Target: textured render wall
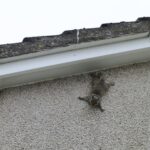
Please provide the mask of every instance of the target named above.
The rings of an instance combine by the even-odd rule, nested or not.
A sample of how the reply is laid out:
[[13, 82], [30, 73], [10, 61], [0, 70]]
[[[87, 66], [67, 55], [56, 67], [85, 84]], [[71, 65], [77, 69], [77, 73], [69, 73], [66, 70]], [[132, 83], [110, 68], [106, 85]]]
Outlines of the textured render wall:
[[150, 149], [150, 63], [143, 64], [135, 65], [104, 71], [107, 81], [115, 81], [115, 86], [110, 89], [110, 91], [103, 99], [102, 105], [106, 112], [101, 113], [99, 109], [92, 109], [84, 102], [77, 99], [78, 96], [82, 96], [89, 92], [90, 84], [90, 79], [88, 75], [84, 75], [46, 82], [14, 88], [3, 90], [0, 95], [0, 150], [76, 150], [101, 150], [126, 150], [146, 150]]

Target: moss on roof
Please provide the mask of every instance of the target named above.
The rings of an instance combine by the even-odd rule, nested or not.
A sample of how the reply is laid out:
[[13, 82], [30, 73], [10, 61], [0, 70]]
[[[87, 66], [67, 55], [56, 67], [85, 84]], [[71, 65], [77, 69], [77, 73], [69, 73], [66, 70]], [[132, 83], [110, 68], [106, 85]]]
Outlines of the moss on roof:
[[149, 32], [150, 28], [150, 17], [142, 17], [133, 22], [126, 22], [114, 23], [102, 24], [100, 27], [96, 28], [91, 28], [85, 29], [87, 28], [64, 31], [62, 34], [58, 35], [50, 36], [29, 37], [24, 38], [22, 42], [20, 43], [19, 43], [0, 45], [0, 59], [4, 59], [5, 58], [18, 56], [27, 54], [34, 53], [46, 50], [50, 50], [54, 48], [61, 47], [66, 47], [70, 45], [75, 44], [86, 42], [101, 40], [119, 37], [127, 35], [131, 35], [145, 32]]

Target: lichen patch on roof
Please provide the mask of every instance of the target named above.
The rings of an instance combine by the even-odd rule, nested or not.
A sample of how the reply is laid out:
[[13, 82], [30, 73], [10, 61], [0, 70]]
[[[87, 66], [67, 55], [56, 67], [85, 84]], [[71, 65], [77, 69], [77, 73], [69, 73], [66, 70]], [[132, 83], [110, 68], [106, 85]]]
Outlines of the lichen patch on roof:
[[18, 56], [43, 51], [48, 49], [50, 50], [54, 48], [61, 47], [66, 47], [73, 44], [77, 44], [79, 43], [95, 41], [107, 39], [119, 37], [123, 36], [128, 35], [136, 34], [150, 31], [150, 17], [142, 17], [144, 18], [139, 18], [134, 22], [126, 22], [114, 23], [102, 24], [101, 27], [97, 28], [82, 29], [76, 30], [78, 29], [65, 31], [63, 33], [59, 35], [49, 36], [29, 37], [23, 39], [22, 43], [18, 43], [10, 44], [0, 45], [0, 59], [4, 59], [5, 58]]

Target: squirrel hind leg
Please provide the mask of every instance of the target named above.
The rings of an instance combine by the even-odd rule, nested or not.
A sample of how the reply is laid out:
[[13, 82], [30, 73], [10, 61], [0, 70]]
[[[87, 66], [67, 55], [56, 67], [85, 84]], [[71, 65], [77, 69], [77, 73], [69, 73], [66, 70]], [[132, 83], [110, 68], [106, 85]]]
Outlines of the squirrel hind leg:
[[79, 100], [88, 101], [88, 97], [86, 96], [84, 97], [78, 97]]
[[100, 111], [102, 112], [106, 111], [102, 108], [101, 102], [99, 102], [99, 105], [98, 103]]
[[79, 100], [84, 100], [86, 98], [82, 97], [78, 97]]

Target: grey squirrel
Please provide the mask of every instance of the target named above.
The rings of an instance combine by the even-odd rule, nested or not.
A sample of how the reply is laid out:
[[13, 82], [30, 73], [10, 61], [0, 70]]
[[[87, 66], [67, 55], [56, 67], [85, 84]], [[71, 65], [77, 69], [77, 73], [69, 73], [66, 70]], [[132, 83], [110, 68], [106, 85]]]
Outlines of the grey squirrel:
[[101, 72], [97, 72], [93, 73], [90, 73], [91, 79], [92, 77], [91, 90], [89, 95], [84, 97], [78, 97], [79, 100], [82, 100], [88, 102], [88, 104], [95, 107], [99, 107], [101, 112], [105, 111], [104, 110], [101, 105], [102, 98], [108, 91], [111, 86], [114, 86], [114, 82], [106, 83], [103, 76]]

